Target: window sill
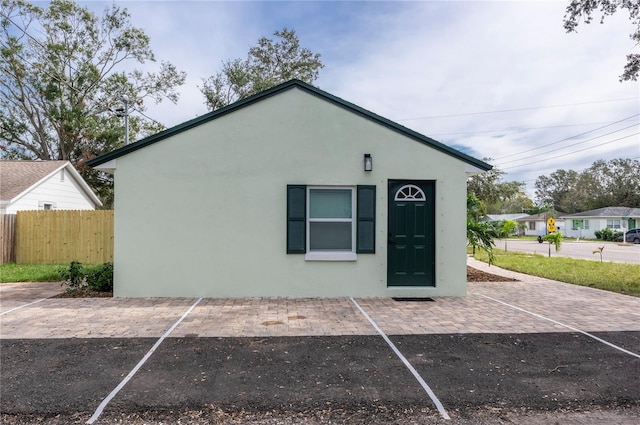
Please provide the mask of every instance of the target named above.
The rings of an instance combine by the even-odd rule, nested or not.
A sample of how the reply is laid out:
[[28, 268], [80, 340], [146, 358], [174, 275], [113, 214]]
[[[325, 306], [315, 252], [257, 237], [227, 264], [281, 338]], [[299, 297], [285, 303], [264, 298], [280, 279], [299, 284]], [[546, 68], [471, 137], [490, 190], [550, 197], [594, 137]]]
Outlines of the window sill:
[[353, 252], [313, 252], [305, 254], [305, 261], [357, 261], [357, 254]]

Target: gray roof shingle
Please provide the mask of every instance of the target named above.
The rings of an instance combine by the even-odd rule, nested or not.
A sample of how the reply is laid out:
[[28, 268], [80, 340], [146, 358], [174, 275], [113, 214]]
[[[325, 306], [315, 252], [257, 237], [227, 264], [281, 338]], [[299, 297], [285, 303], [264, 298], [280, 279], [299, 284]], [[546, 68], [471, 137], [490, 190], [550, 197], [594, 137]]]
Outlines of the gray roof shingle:
[[564, 215], [563, 217], [640, 217], [640, 208], [620, 207], [604, 207], [606, 208], [601, 208], [577, 213], [573, 214]]
[[5, 201], [9, 201], [57, 169], [64, 165], [68, 161], [6, 161], [0, 161], [0, 200]]

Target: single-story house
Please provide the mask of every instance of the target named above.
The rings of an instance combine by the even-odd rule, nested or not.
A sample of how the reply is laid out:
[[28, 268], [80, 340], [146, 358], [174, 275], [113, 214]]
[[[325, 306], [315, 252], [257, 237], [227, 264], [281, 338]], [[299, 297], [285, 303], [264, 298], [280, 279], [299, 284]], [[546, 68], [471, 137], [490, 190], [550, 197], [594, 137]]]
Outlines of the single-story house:
[[17, 161], [1, 160], [0, 165], [0, 214], [14, 214], [19, 210], [93, 210], [103, 205], [100, 200], [69, 161]]
[[607, 207], [571, 214], [562, 215], [561, 218], [566, 221], [566, 236], [573, 237], [596, 238], [595, 231], [602, 230], [608, 228], [614, 231], [626, 232], [627, 230], [640, 227], [640, 208], [618, 207]]
[[466, 295], [466, 181], [469, 175], [492, 169], [490, 165], [301, 81], [292, 80], [89, 161], [88, 165], [115, 175], [114, 294], [118, 297], [174, 296], [239, 297], [279, 296], [286, 297], [390, 296], [411, 297]]
[[481, 221], [491, 222], [508, 221], [508, 220], [515, 221], [521, 218], [529, 215], [525, 213], [518, 213], [516, 214], [488, 214], [483, 217]]
[[523, 235], [530, 236], [546, 235], [547, 231], [547, 220], [552, 217], [554, 218], [557, 231], [562, 232], [564, 236], [565, 234], [566, 227], [564, 219], [560, 218], [564, 213], [556, 212], [546, 212], [538, 214], [529, 215], [516, 219], [516, 222], [523, 225], [524, 230]]

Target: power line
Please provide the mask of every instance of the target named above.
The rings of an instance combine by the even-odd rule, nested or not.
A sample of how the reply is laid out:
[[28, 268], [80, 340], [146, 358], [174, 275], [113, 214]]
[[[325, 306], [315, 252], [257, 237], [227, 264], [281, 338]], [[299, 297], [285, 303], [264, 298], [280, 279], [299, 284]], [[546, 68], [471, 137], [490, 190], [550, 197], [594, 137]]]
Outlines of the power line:
[[499, 113], [542, 109], [553, 108], [591, 104], [613, 102], [632, 100], [638, 100], [640, 97], [631, 97], [629, 98], [625, 98], [605, 100], [596, 101], [580, 102], [565, 104], [529, 107], [508, 109], [488, 111], [474, 112], [456, 114], [442, 115], [397, 119], [394, 121], [405, 121], [425, 119], [430, 119], [477, 115]]
[[[555, 169], [557, 172], [558, 168], [556, 167], [551, 166], [546, 168], [533, 170], [531, 171], [527, 171], [522, 174], [527, 175], [535, 174], [539, 176], [534, 178], [531, 178], [523, 180], [519, 180], [519, 182], [525, 183], [529, 182], [536, 181], [538, 177], [543, 174], [546, 171]], [[636, 157], [631, 158], [627, 158], [625, 159], [632, 160], [640, 159], [640, 155]], [[589, 167], [585, 167], [581, 170], [577, 172], [579, 173], [584, 171]]]
[[495, 130], [469, 131], [471, 132], [457, 132], [437, 133], [433, 133], [429, 132], [429, 136], [446, 135], [462, 135], [473, 134], [494, 133], [498, 133], [517, 132], [521, 131], [542, 129], [567, 127], [584, 126], [592, 125], [609, 124], [612, 122], [608, 121], [606, 122], [598, 122], [573, 124], [553, 125], [549, 126], [529, 127], [507, 129]]
[[528, 157], [509, 161], [503, 163], [501, 164], [506, 164], [521, 161], [528, 160], [532, 158], [561, 150], [574, 146], [585, 143], [589, 141], [597, 139], [606, 136], [610, 135], [629, 128], [635, 127], [638, 124], [633, 124], [633, 125], [616, 130], [605, 134], [588, 139], [569, 145], [555, 149], [532, 155]]
[[167, 127], [165, 125], [154, 119], [150, 117], [141, 111], [134, 108], [133, 110], [139, 114], [150, 120], [159, 125], [163, 127]]
[[[612, 123], [581, 133], [577, 135], [573, 136], [554, 142], [524, 151], [503, 156], [495, 159], [497, 160], [507, 158], [509, 157], [523, 154], [549, 146], [584, 135], [610, 126], [630, 119], [639, 116], [640, 114], [634, 114], [634, 115]], [[636, 126], [635, 124], [630, 127]], [[573, 146], [570, 145], [566, 147]]]
[[[596, 145], [566, 153], [551, 157], [540, 160], [539, 162], [547, 161], [549, 160], [558, 158], [576, 153], [591, 149], [602, 146], [621, 140], [638, 135], [640, 134], [639, 132], [633, 134], [616, 139]], [[514, 168], [521, 167], [521, 165], [517, 165], [500, 169], [503, 170]]]

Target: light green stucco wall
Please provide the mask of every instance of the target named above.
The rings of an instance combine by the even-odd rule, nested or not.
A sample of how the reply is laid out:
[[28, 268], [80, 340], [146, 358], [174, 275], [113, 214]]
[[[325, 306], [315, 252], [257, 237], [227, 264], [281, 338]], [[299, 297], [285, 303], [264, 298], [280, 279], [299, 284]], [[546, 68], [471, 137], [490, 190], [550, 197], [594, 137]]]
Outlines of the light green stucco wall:
[[[115, 295], [119, 297], [153, 296], [224, 297], [269, 296], [299, 297], [370, 296], [445, 296], [466, 294], [465, 214], [466, 208], [465, 163], [299, 89], [294, 88], [119, 158], [115, 174]], [[303, 255], [286, 254], [286, 184], [327, 185], [377, 185], [376, 254], [359, 254], [356, 262], [306, 262]], [[387, 289], [387, 183], [389, 179], [436, 180], [436, 288]], [[364, 152], [373, 156], [373, 171], [365, 174], [362, 163]]]

